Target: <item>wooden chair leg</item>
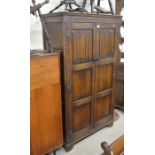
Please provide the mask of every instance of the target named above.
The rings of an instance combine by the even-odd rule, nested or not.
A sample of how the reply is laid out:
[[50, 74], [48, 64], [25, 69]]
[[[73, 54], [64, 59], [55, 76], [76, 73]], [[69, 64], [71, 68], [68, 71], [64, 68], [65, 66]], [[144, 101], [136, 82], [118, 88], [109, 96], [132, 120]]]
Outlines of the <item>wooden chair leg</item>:
[[101, 146], [104, 151], [104, 154], [102, 155], [111, 155], [111, 151], [109, 146], [108, 143], [104, 142], [103, 143], [102, 141]]

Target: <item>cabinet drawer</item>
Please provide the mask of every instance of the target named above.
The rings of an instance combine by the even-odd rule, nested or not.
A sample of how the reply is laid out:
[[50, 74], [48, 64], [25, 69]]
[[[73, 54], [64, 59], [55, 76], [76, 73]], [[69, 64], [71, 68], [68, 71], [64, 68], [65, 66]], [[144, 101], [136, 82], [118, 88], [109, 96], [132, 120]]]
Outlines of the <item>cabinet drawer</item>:
[[58, 55], [54, 55], [54, 56], [43, 57], [31, 59], [30, 64], [31, 62], [30, 73], [30, 80], [31, 90], [47, 86], [53, 84], [59, 83], [60, 82], [59, 75], [59, 57]]

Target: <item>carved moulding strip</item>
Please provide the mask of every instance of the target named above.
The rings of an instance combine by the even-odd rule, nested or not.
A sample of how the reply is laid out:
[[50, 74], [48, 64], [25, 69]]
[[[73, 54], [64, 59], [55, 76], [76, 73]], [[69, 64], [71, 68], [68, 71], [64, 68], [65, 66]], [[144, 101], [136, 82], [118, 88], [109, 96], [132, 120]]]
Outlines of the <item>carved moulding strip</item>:
[[73, 16], [64, 16], [63, 21], [66, 22], [75, 22], [90, 23], [97, 23], [95, 22], [101, 23], [99, 22], [104, 23], [121, 23], [117, 21], [119, 20], [118, 19], [112, 18], [111, 19], [107, 18], [108, 19], [100, 17], [94, 17], [96, 16], [92, 17], [87, 17]]
[[[120, 23], [116, 17], [111, 16], [111, 18], [108, 18], [108, 15], [106, 19], [105, 16], [101, 17], [97, 16], [87, 17], [89, 16], [85, 17], [87, 16], [72, 16], [64, 15], [62, 16], [56, 16], [58, 17], [51, 16], [47, 17], [43, 16], [44, 21], [45, 23], [56, 22], [65, 22], [67, 23], [69, 22], [73, 23], [71, 22], [86, 23], [118, 23], [118, 24]], [[117, 17], [120, 18], [121, 21], [121, 18], [119, 16]]]

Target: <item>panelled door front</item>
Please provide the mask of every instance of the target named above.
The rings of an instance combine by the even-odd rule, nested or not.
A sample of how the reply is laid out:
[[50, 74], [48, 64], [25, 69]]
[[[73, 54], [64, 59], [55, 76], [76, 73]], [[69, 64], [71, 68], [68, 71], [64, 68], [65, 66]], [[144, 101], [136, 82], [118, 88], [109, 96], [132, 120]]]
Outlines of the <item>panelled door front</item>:
[[94, 115], [94, 121], [95, 125], [99, 125], [104, 123], [102, 122], [106, 122], [108, 117], [110, 117], [113, 112], [113, 107], [114, 83], [114, 78], [113, 78], [115, 74], [115, 65], [114, 67], [115, 57], [115, 28], [113, 24], [100, 24], [102, 25], [97, 25], [97, 43], [95, 56], [96, 62], [95, 72], [96, 72], [95, 92], [95, 96]]
[[87, 23], [73, 23], [71, 24], [70, 25], [68, 35], [69, 35], [68, 44], [69, 45], [68, 49], [68, 53], [70, 64], [68, 64], [70, 68], [70, 74], [72, 75], [68, 75], [71, 77], [70, 81], [71, 89], [69, 97], [70, 99], [69, 106], [69, 110], [71, 115], [69, 117], [69, 122], [70, 126], [69, 130], [71, 134], [76, 133], [81, 130], [88, 130], [93, 127], [93, 103], [94, 95], [93, 97], [94, 91], [94, 77], [95, 73], [93, 61], [93, 49], [94, 47], [93, 42], [93, 38], [95, 33], [95, 29], [93, 28], [93, 24]]

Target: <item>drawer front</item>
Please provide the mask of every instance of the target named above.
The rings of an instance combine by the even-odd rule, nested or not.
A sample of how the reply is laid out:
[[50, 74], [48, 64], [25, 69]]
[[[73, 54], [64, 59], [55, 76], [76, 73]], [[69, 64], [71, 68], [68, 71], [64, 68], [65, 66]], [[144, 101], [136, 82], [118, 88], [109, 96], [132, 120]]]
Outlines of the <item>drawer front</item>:
[[43, 87], [50, 85], [59, 83], [60, 82], [59, 73], [60, 75], [59, 68], [59, 56], [50, 56], [48, 57], [42, 57], [35, 59], [31, 59], [30, 64], [30, 84], [31, 90]]

